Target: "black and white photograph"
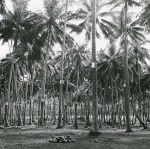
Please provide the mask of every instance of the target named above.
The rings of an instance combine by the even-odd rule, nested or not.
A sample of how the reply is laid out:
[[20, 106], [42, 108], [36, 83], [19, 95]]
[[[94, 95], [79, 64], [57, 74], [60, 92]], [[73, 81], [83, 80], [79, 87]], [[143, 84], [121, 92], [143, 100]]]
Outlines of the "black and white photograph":
[[0, 149], [150, 149], [150, 0], [0, 0]]

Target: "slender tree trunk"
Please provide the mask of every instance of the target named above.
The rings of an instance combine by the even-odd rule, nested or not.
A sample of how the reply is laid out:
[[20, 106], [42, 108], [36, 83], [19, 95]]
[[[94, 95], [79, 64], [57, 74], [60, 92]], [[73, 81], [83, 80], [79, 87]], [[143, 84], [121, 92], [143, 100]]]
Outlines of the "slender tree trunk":
[[29, 82], [28, 83], [29, 79], [28, 73], [29, 71], [28, 68], [29, 70], [28, 65], [28, 55], [25, 56], [26, 62], [26, 71], [27, 75], [26, 73], [27, 77], [26, 84], [25, 92], [25, 96], [24, 109], [24, 116], [23, 125], [27, 124], [26, 123], [26, 110], [27, 106], [28, 94], [28, 86]]
[[69, 110], [67, 110], [68, 108], [67, 104], [69, 100], [68, 97], [69, 99], [69, 93], [68, 89], [69, 85], [69, 79], [70, 75], [68, 70], [67, 75], [66, 85], [66, 89], [65, 96], [66, 100], [64, 104], [65, 104], [64, 107], [65, 105], [64, 109], [63, 114], [64, 119], [63, 117], [63, 127], [65, 124], [66, 123], [68, 122], [68, 116], [67, 112]]
[[117, 83], [117, 79], [115, 82], [115, 92], [116, 96], [117, 108], [117, 112], [118, 124], [118, 128], [122, 127], [121, 126], [120, 124], [121, 122], [121, 117], [120, 112], [121, 114], [120, 109], [120, 101], [118, 95], [118, 90]]
[[65, 14], [64, 27], [63, 42], [62, 48], [61, 61], [61, 75], [60, 86], [60, 90], [59, 105], [58, 120], [57, 129], [63, 128], [62, 127], [62, 107], [63, 95], [63, 91], [64, 77], [64, 54], [65, 48], [66, 34], [67, 17], [68, 7], [69, 0], [66, 0], [65, 10]]
[[47, 72], [47, 60], [48, 52], [49, 48], [48, 50], [49, 45], [46, 50], [46, 57], [45, 58], [43, 57], [44, 68], [43, 77], [42, 88], [42, 92], [41, 107], [41, 124], [40, 122], [41, 126], [44, 126], [45, 124], [45, 115], [44, 117], [45, 109], [45, 90], [46, 80], [47, 74], [46, 76]]
[[75, 105], [75, 118], [74, 125], [75, 129], [78, 129], [78, 124], [77, 120], [78, 112], [77, 108], [78, 102], [78, 93], [79, 79], [79, 66], [77, 66], [77, 77], [76, 88], [76, 92], [75, 103], [74, 107]]
[[2, 112], [2, 105], [0, 103], [0, 124], [1, 126], [3, 122], [1, 121], [3, 121]]
[[42, 99], [38, 98], [38, 124], [40, 127], [41, 123], [41, 119], [40, 115], [41, 111], [41, 100]]
[[26, 101], [24, 101], [23, 114], [23, 124], [25, 127], [26, 119]]
[[98, 109], [97, 94], [97, 69], [96, 64], [97, 66], [96, 61], [96, 0], [93, 0], [92, 11], [93, 11], [92, 14], [92, 99], [93, 115], [93, 132], [95, 135], [98, 134], [99, 130], [98, 119]]
[[[13, 68], [14, 62], [13, 62], [12, 63], [9, 76], [8, 88], [7, 97], [7, 101], [11, 100], [10, 99], [10, 91], [12, 76]], [[6, 127], [10, 126], [8, 124], [8, 106], [6, 101], [5, 106], [5, 108], [4, 113], [5, 111], [4, 116], [4, 126]], [[12, 62], [13, 60], [13, 59], [12, 57]]]
[[86, 127], [91, 126], [90, 119], [90, 98], [88, 97], [86, 97], [87, 101], [85, 101], [85, 108], [86, 112], [85, 113], [86, 119], [86, 123], [85, 127], [88, 128]]
[[44, 101], [41, 101], [41, 111], [40, 109], [41, 113], [40, 120], [40, 125], [43, 126], [44, 124], [44, 117], [43, 119], [44, 115]]
[[18, 91], [17, 77], [16, 70], [18, 68], [15, 69], [13, 64], [13, 72], [14, 76], [13, 74], [14, 78], [14, 82], [15, 90], [15, 94], [14, 92], [16, 99], [16, 105], [15, 109], [16, 107], [16, 112], [17, 126], [21, 126], [22, 125], [21, 120], [21, 98], [19, 98]]
[[21, 116], [21, 97], [18, 102], [18, 126], [21, 126], [22, 125]]
[[10, 116], [10, 124], [11, 126], [15, 124], [13, 123], [14, 121], [14, 105], [13, 107], [14, 103], [11, 103]]
[[[54, 126], [56, 122], [56, 97], [55, 99], [53, 95], [53, 124]], [[54, 95], [54, 84], [53, 86], [53, 93]]]
[[[24, 86], [24, 78], [23, 76], [23, 81], [22, 86], [23, 86], [21, 91], [22, 93], [22, 99], [23, 97], [22, 104], [22, 124], [24, 127], [25, 123], [25, 99]], [[26, 91], [26, 87], [25, 85], [25, 89]], [[13, 105], [12, 104], [12, 106], [13, 106]]]
[[[32, 125], [32, 95], [30, 95], [29, 100], [29, 125]], [[32, 88], [32, 87], [31, 86], [31, 88]]]
[[[31, 90], [30, 90], [30, 99], [29, 99], [29, 106], [31, 106], [29, 107], [29, 125], [32, 125], [32, 123], [34, 120], [33, 120], [33, 112], [34, 112], [34, 109], [33, 109], [34, 107], [33, 107], [33, 87], [34, 87], [34, 73], [35, 73], [35, 68], [33, 64], [33, 70], [31, 75]], [[33, 107], [33, 108], [32, 108]]]
[[113, 79], [111, 77], [111, 101], [112, 102], [111, 105], [112, 103], [111, 108], [112, 113], [111, 111], [111, 117], [112, 127], [115, 127], [114, 122], [114, 109], [115, 111], [114, 107], [115, 109], [114, 104], [114, 97], [113, 84]]
[[4, 127], [8, 127], [9, 126], [8, 121], [8, 103], [6, 102], [5, 107], [4, 111], [5, 109], [4, 120]]
[[106, 93], [108, 85], [108, 80], [107, 78], [104, 90], [104, 96], [102, 106], [102, 116], [103, 118], [102, 119], [104, 123], [106, 122], [106, 118], [105, 118], [107, 114], [106, 113], [106, 101], [105, 103], [106, 97]]
[[35, 122], [35, 104], [33, 99], [32, 105], [33, 109], [32, 107], [32, 122]]
[[126, 119], [126, 125], [127, 129], [126, 127], [126, 132], [132, 132], [130, 118], [130, 101], [129, 103], [130, 97], [130, 92], [129, 79], [128, 64], [128, 48], [127, 43], [128, 45], [127, 41], [128, 43], [127, 37], [127, 33], [128, 35], [127, 30], [127, 0], [125, 0], [125, 5], [124, 9], [125, 15], [124, 13], [125, 17], [124, 15], [125, 19], [125, 29], [124, 38], [125, 42], [124, 40], [125, 55], [125, 103]]

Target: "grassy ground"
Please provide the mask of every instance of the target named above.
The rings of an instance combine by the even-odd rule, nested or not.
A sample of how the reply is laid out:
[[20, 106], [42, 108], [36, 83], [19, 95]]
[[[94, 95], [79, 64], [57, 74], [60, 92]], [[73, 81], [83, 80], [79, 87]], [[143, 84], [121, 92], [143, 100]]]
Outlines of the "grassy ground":
[[[116, 130], [103, 130], [103, 132], [98, 138], [92, 137], [89, 136], [87, 130], [77, 130], [69, 129], [55, 130], [54, 128], [46, 127], [42, 128], [28, 127], [23, 127], [19, 129], [18, 128], [8, 129], [1, 129], [0, 132], [0, 149], [150, 149], [150, 131], [145, 131], [137, 130], [130, 134], [128, 134], [124, 133], [124, 130], [120, 131]], [[74, 143], [49, 143], [48, 141], [53, 135], [58, 136], [62, 135], [64, 136], [69, 135], [73, 136], [71, 137], [77, 141]]]

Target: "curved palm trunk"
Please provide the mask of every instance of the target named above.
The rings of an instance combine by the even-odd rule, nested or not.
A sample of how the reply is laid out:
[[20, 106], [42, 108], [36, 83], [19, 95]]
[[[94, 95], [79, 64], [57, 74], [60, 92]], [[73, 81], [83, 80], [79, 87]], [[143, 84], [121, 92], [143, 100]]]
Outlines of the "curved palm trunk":
[[63, 93], [63, 87], [64, 79], [63, 81], [64, 77], [64, 54], [65, 46], [66, 34], [66, 30], [67, 18], [68, 6], [69, 0], [66, 0], [65, 13], [64, 29], [63, 42], [62, 48], [61, 63], [61, 74], [60, 87], [60, 91], [59, 104], [58, 119], [57, 129], [63, 128], [62, 127], [62, 107]]
[[124, 51], [125, 49], [125, 103], [126, 119], [126, 125], [127, 129], [126, 127], [126, 132], [132, 132], [130, 120], [130, 102], [129, 104], [130, 96], [130, 92], [129, 79], [128, 64], [128, 52], [127, 41], [128, 43], [127, 38], [127, 0], [125, 2], [125, 9], [124, 7], [125, 15], [125, 31], [124, 36], [125, 42], [124, 47], [125, 45], [124, 49], [125, 47]]
[[96, 0], [93, 0], [93, 9], [92, 7], [93, 12], [92, 15], [93, 13], [92, 18], [92, 99], [93, 115], [93, 131], [96, 135], [97, 134], [99, 130], [98, 121], [98, 109], [97, 94], [97, 77], [96, 62]]

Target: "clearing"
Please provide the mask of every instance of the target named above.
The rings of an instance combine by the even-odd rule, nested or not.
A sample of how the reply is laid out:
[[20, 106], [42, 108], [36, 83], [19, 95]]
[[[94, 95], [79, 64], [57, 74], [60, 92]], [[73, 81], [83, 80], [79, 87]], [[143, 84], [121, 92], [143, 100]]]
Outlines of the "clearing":
[[[0, 129], [0, 149], [150, 149], [150, 131], [147, 131], [138, 129], [134, 129], [134, 132], [129, 134], [123, 132], [125, 130], [109, 129], [102, 130], [102, 134], [98, 137], [92, 137], [88, 135], [89, 130], [85, 129], [79, 130], [75, 130], [70, 128], [66, 128], [58, 130], [56, 130], [54, 126], [52, 127], [43, 127], [29, 126], [25, 126], [27, 127], [9, 128]], [[50, 140], [53, 135], [58, 136], [64, 136], [69, 135], [74, 139], [77, 141], [74, 143], [49, 143], [49, 138]]]

